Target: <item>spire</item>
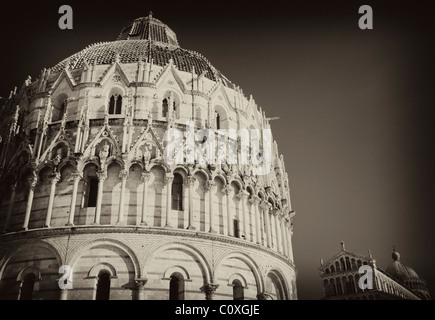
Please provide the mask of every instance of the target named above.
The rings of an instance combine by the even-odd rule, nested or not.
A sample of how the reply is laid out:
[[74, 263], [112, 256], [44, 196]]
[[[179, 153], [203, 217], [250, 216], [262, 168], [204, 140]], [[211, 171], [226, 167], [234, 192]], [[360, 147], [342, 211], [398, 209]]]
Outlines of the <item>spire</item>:
[[345, 245], [344, 241], [342, 241], [340, 242], [341, 248], [342, 251], [346, 251], [345, 246]]

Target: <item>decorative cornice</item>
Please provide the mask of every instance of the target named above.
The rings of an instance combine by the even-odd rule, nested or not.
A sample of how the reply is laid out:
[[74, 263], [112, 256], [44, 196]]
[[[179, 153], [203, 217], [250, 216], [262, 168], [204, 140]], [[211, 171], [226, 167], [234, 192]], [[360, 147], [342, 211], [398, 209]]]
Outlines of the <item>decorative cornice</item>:
[[220, 242], [252, 249], [257, 250], [270, 255], [288, 265], [294, 270], [296, 270], [294, 263], [284, 256], [268, 248], [241, 239], [218, 234], [209, 233], [195, 230], [173, 229], [169, 229], [161, 227], [137, 226], [108, 226], [83, 226], [53, 227], [49, 229], [32, 229], [25, 231], [21, 231], [0, 235], [0, 242], [4, 242], [35, 238], [41, 239], [59, 236], [85, 234], [102, 234], [106, 233], [119, 234], [147, 234], [169, 236], [189, 237], [195, 239], [200, 239]]

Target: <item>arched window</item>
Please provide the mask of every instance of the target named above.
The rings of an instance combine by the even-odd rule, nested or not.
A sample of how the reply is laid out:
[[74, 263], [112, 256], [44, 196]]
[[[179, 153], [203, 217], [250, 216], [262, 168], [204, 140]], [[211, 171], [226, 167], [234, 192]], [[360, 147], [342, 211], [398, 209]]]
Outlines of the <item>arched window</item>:
[[216, 129], [219, 130], [221, 129], [221, 123], [220, 114], [216, 111], [215, 110], [216, 116]]
[[232, 282], [233, 286], [233, 300], [244, 300], [244, 289], [242, 283], [238, 280], [236, 279]]
[[[167, 99], [165, 98], [162, 102], [162, 117], [166, 118], [169, 110], [169, 104]], [[178, 118], [176, 107], [176, 102], [174, 101], [173, 100], [172, 109], [176, 116], [176, 118]]]
[[162, 117], [166, 117], [168, 112], [168, 100], [165, 98], [162, 103]]
[[182, 274], [178, 272], [174, 272], [171, 276], [169, 292], [169, 300], [184, 300], [184, 278]]
[[35, 274], [33, 273], [29, 273], [24, 277], [21, 289], [20, 300], [32, 300], [33, 295], [34, 285], [36, 278]]
[[351, 270], [351, 265], [349, 257], [346, 257], [346, 268], [347, 270]]
[[115, 94], [117, 95], [112, 95], [109, 102], [109, 114], [112, 115], [118, 114], [122, 114], [122, 97], [123, 96]]
[[352, 258], [351, 262], [352, 266], [352, 269], [357, 269], [356, 263], [354, 258], [353, 260]]
[[62, 120], [63, 118], [66, 113], [67, 109], [67, 99], [66, 101], [65, 99], [61, 105], [59, 113], [59, 120]]
[[177, 173], [175, 173], [172, 185], [172, 195], [171, 193], [172, 199], [172, 210], [183, 211], [183, 179], [181, 175]]
[[60, 104], [58, 111], [58, 112], [55, 116], [55, 112], [53, 112], [53, 121], [61, 121], [63, 118], [66, 112], [67, 106], [67, 100], [63, 100]]
[[109, 300], [110, 296], [110, 274], [107, 270], [103, 270], [99, 272], [98, 277], [97, 289], [96, 296], [96, 300]]

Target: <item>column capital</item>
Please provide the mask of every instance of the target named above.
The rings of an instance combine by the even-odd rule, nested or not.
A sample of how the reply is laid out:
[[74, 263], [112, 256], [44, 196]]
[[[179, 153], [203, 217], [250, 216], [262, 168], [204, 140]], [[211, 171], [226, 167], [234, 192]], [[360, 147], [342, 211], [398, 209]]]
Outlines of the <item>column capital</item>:
[[33, 190], [36, 186], [38, 182], [38, 178], [36, 175], [28, 179], [28, 183], [30, 188], [31, 189]]
[[204, 188], [206, 192], [210, 191], [216, 184], [215, 183], [213, 180], [210, 180], [206, 181]]
[[71, 173], [69, 181], [74, 180], [81, 180], [83, 177], [81, 173], [77, 171], [75, 172], [73, 172]]
[[137, 289], [140, 290], [144, 290], [144, 288], [148, 280], [147, 278], [136, 278], [134, 279]]
[[237, 195], [238, 198], [243, 200], [244, 199], [245, 199], [250, 195], [249, 192], [248, 192], [245, 190], [241, 190]]
[[97, 177], [99, 181], [105, 181], [107, 178], [107, 172], [104, 170], [98, 170], [96, 173]]
[[128, 179], [129, 172], [127, 171], [129, 170], [121, 170], [119, 174], [119, 178], [124, 179]]
[[260, 208], [264, 210], [271, 210], [269, 209], [273, 206], [271, 204], [266, 201], [265, 202], [264, 200], [260, 202]]
[[168, 183], [172, 183], [172, 182], [174, 179], [174, 175], [170, 174], [167, 174], [166, 177], [166, 182]]
[[251, 204], [256, 205], [257, 205], [261, 202], [261, 198], [254, 194], [249, 200]]
[[61, 175], [59, 172], [57, 172], [53, 173], [50, 177], [50, 179], [52, 184], [56, 184], [60, 181]]
[[193, 187], [194, 184], [196, 180], [193, 176], [188, 176], [187, 179], [187, 183], [189, 187]]
[[207, 301], [208, 300], [213, 300], [213, 296], [216, 290], [218, 289], [219, 285], [220, 284], [207, 283], [202, 287], [200, 288], [201, 292], [205, 293]]
[[146, 171], [144, 171], [143, 173], [142, 171], [141, 178], [144, 182], [149, 182], [149, 181], [151, 177], [151, 173]]
[[233, 188], [229, 185], [224, 185], [226, 186], [222, 188], [222, 193], [226, 194], [224, 195], [229, 195], [233, 190]]

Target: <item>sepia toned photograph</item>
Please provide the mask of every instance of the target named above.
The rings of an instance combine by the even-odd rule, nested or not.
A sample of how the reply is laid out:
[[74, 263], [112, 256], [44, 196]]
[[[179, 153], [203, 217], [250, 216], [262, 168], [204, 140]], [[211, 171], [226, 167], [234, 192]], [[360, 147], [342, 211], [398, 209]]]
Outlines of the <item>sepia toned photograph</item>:
[[27, 4], [9, 3], [0, 30], [4, 45], [0, 55], [0, 253], [0, 300], [181, 300], [186, 302], [168, 304], [168, 315], [264, 317], [273, 304], [262, 300], [431, 300], [435, 292], [434, 220], [435, 198], [434, 25], [433, 3], [426, 1], [409, 2], [340, 0], [324, 1], [218, 2], [185, 1], [109, 3], [104, 1], [48, 1]]

